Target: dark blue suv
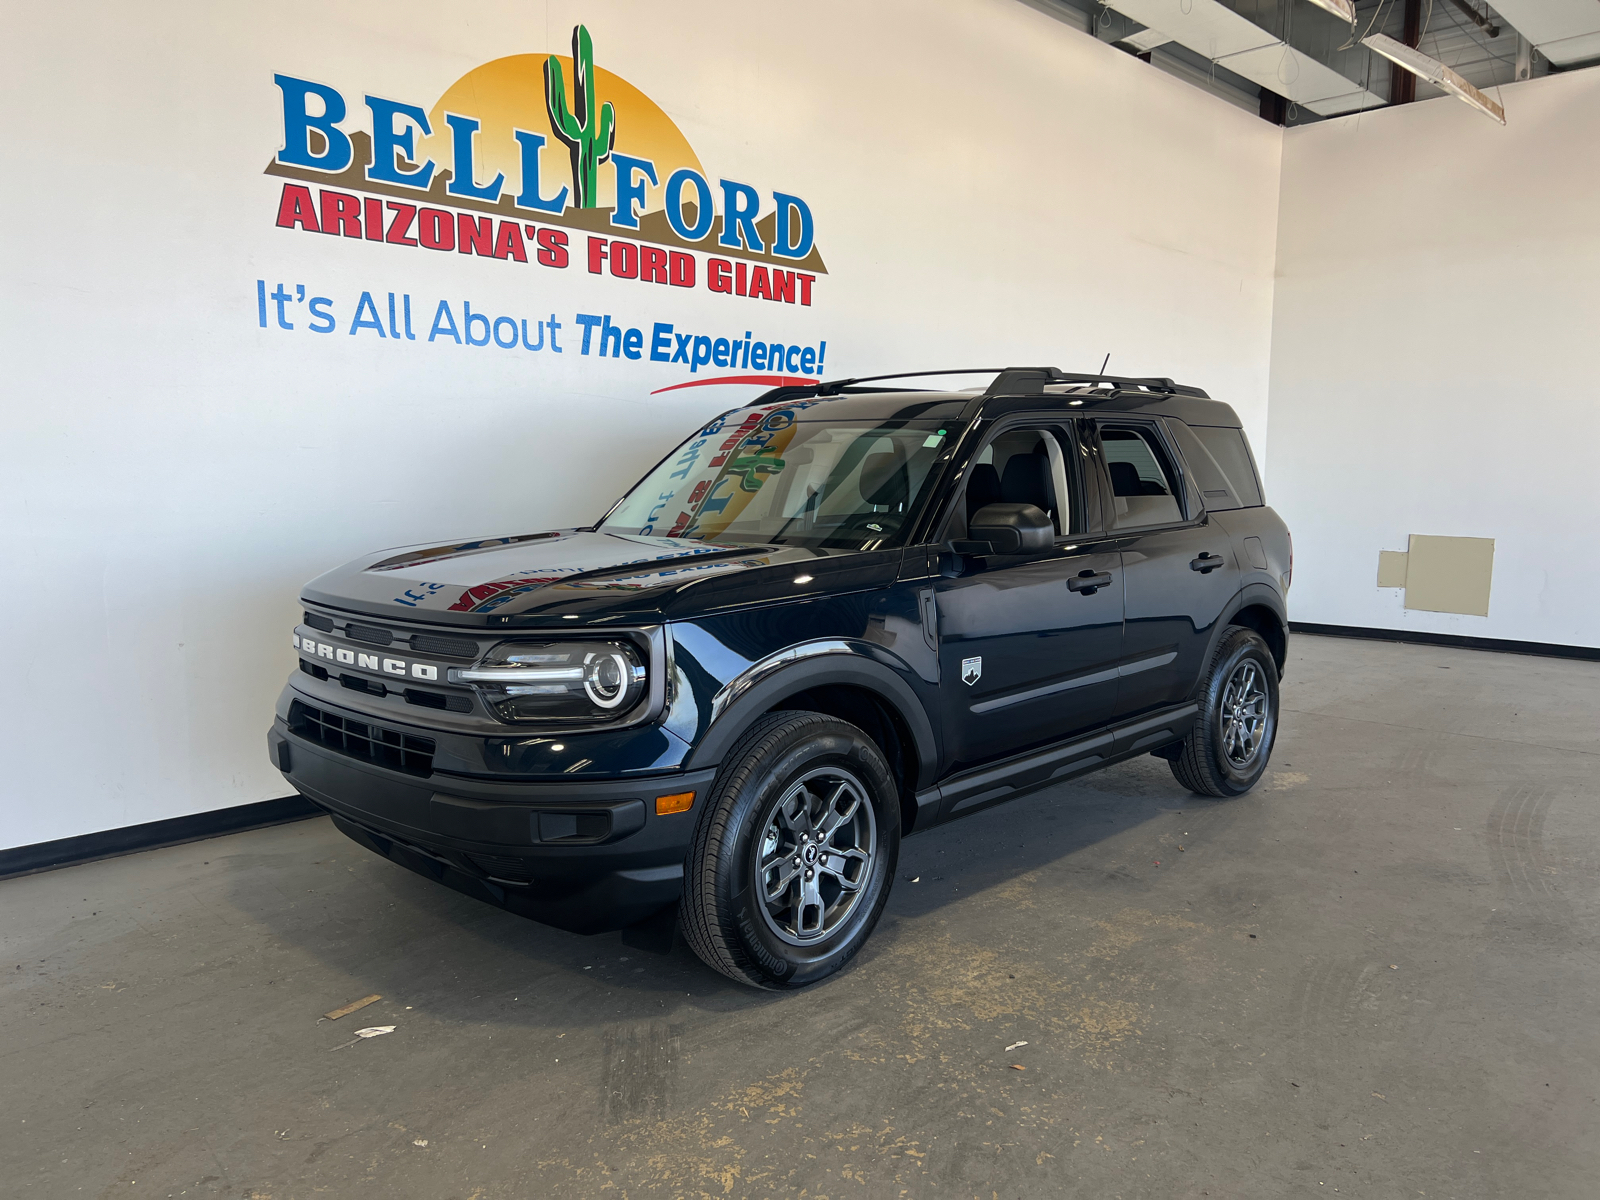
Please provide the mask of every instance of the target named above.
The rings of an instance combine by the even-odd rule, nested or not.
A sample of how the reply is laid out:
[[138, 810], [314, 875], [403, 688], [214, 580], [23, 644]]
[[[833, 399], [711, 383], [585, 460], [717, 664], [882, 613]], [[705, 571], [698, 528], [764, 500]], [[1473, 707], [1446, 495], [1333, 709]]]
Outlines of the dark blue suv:
[[271, 758], [294, 786], [365, 847], [465, 893], [570, 931], [678, 929], [705, 962], [739, 981], [770, 988], [804, 986], [841, 968], [870, 935], [892, 885], [900, 838], [1136, 754], [1167, 758], [1180, 785], [1209, 797], [1237, 796], [1259, 780], [1273, 747], [1287, 635], [1290, 536], [1264, 499], [1249, 447], [1232, 408], [1167, 379], [1069, 375], [1051, 368], [1007, 368], [986, 389], [955, 393], [882, 386], [892, 376], [779, 389], [698, 429], [592, 527], [406, 549], [366, 557], [309, 583], [293, 641], [299, 656], [269, 736]]

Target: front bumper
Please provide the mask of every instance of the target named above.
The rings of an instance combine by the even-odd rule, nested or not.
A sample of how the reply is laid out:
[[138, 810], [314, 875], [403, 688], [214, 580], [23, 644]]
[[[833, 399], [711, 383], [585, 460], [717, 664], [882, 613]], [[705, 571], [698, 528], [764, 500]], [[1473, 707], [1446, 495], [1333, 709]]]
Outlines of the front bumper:
[[[269, 756], [299, 793], [329, 812], [340, 830], [369, 849], [453, 889], [547, 924], [578, 933], [604, 932], [637, 923], [677, 900], [681, 893], [684, 861], [697, 819], [707, 800], [715, 770], [597, 781], [493, 781], [434, 773], [424, 778], [352, 758], [296, 734], [280, 714], [268, 735]], [[695, 802], [689, 812], [657, 817], [656, 796], [694, 790]]]

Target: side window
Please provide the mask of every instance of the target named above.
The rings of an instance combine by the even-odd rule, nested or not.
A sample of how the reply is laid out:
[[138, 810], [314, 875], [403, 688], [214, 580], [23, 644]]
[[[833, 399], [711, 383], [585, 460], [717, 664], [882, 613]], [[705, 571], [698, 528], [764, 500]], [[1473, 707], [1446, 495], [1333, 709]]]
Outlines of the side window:
[[950, 537], [963, 537], [973, 514], [990, 503], [1031, 503], [1050, 516], [1059, 537], [1071, 534], [1078, 519], [1073, 506], [1068, 461], [1059, 438], [1049, 429], [1012, 429], [991, 438], [968, 469], [963, 497], [952, 515]]
[[1101, 425], [1100, 436], [1113, 494], [1113, 525], [1119, 529], [1178, 523], [1184, 518], [1177, 497], [1176, 479], [1163, 448], [1148, 427]]
[[1193, 426], [1192, 431], [1205, 446], [1225, 476], [1243, 507], [1259, 506], [1264, 503], [1252, 456], [1242, 428]]
[[1175, 440], [1188, 470], [1190, 482], [1200, 494], [1200, 502], [1207, 511], [1218, 512], [1236, 509], [1242, 507], [1236, 489], [1205, 444], [1196, 436], [1196, 432], [1181, 420], [1170, 418], [1165, 421], [1168, 434]]

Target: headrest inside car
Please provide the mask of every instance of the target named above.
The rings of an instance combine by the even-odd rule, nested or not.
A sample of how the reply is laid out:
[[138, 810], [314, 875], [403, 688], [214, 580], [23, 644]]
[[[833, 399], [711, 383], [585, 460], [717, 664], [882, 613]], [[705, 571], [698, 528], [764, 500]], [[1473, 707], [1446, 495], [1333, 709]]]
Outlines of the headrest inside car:
[[986, 505], [1002, 501], [1001, 483], [999, 473], [993, 465], [986, 463], [980, 463], [973, 467], [968, 483], [966, 493], [966, 505], [968, 518]]
[[868, 503], [879, 506], [892, 506], [908, 500], [909, 479], [905, 461], [896, 450], [868, 455], [864, 458], [860, 475], [860, 490], [863, 497]]
[[1144, 495], [1142, 483], [1135, 465], [1128, 462], [1109, 462], [1108, 467], [1114, 495], [1123, 497]]

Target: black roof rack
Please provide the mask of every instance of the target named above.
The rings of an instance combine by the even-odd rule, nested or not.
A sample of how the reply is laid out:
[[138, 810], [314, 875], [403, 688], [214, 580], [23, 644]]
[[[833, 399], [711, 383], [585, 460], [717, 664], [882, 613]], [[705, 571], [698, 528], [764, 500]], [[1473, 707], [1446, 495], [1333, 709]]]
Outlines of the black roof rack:
[[1074, 386], [1089, 388], [1105, 387], [1113, 395], [1141, 392], [1191, 396], [1209, 398], [1201, 389], [1177, 384], [1169, 377], [1128, 377], [1097, 374], [1067, 373], [1053, 367], [1011, 367], [1002, 371], [985, 392], [986, 396], [1040, 393], [1047, 389], [1066, 391]]
[[[874, 392], [903, 390], [859, 386], [880, 381], [964, 374], [994, 374], [995, 378], [980, 396], [980, 400], [1006, 395], [1042, 394], [1047, 390], [1079, 394], [1081, 399], [1107, 400], [1134, 393], [1157, 393], [1209, 399], [1208, 394], [1199, 388], [1177, 384], [1168, 377], [1136, 377], [1067, 373], [1053, 367], [1007, 367], [1003, 368], [967, 368], [931, 371], [917, 371], [820, 381], [815, 384], [781, 386], [765, 392], [750, 404], [775, 403], [808, 396], [823, 397]], [[1104, 394], [1092, 395], [1102, 387], [1106, 389]]]

